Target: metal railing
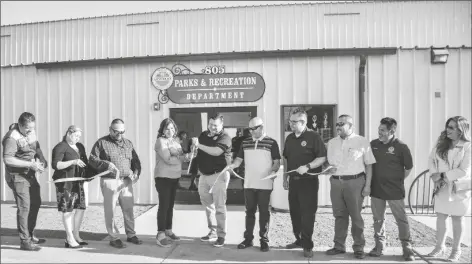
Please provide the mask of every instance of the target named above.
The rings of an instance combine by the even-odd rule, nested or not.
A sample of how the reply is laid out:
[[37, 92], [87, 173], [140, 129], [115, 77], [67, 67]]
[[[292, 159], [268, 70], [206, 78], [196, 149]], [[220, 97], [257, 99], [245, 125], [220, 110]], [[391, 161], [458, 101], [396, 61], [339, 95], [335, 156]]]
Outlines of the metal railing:
[[[430, 178], [429, 170], [425, 170], [417, 176], [410, 187], [408, 197], [408, 201], [410, 210], [412, 214], [435, 214], [434, 207], [434, 200], [432, 199], [433, 195], [434, 182]], [[416, 190], [413, 194], [413, 190]], [[415, 198], [413, 202], [413, 198]]]

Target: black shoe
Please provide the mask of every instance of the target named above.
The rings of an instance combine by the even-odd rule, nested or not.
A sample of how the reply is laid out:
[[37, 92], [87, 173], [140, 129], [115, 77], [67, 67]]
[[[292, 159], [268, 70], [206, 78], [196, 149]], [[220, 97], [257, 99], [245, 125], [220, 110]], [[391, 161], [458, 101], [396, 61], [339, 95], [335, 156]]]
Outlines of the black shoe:
[[84, 246], [88, 245], [88, 243], [84, 241], [78, 242], [80, 244], [78, 245]]
[[251, 240], [245, 239], [244, 241], [240, 243], [237, 247], [239, 249], [244, 249], [250, 247], [254, 246], [253, 245], [253, 241]]
[[35, 244], [30, 241], [26, 242], [21, 242], [20, 248], [21, 250], [30, 251], [37, 251], [41, 250], [41, 247]]
[[216, 247], [220, 247], [224, 246], [225, 240], [226, 239], [222, 237], [218, 237], [216, 241], [216, 242], [212, 245]]
[[304, 249], [304, 252], [303, 253], [305, 258], [311, 258], [313, 257], [313, 253], [312, 249]]
[[294, 241], [296, 242], [286, 245], [286, 249], [288, 249], [301, 248], [301, 244], [300, 241]]
[[269, 246], [267, 242], [261, 241], [260, 244], [260, 250], [263, 252], [268, 252], [269, 250]]
[[42, 244], [46, 242], [46, 240], [41, 238], [38, 238], [34, 236], [31, 237], [31, 242], [35, 244]]
[[114, 240], [109, 242], [110, 246], [117, 248], [124, 248], [126, 247], [120, 239], [116, 239], [118, 240]]
[[369, 256], [374, 257], [379, 257], [383, 255], [383, 251], [377, 247], [374, 247], [368, 254]]
[[363, 259], [367, 256], [366, 255], [364, 251], [355, 251], [354, 253], [354, 257], [359, 259]]
[[217, 240], [217, 236], [210, 233], [209, 234], [200, 238], [201, 241], [204, 242], [213, 242]]
[[333, 248], [326, 251], [327, 256], [328, 255], [334, 255], [343, 254], [347, 252], [345, 250], [341, 250], [336, 248]]
[[138, 245], [142, 244], [142, 241], [141, 240], [136, 237], [138, 236], [134, 236], [130, 238], [127, 238], [127, 242], [130, 242], [134, 244]]
[[67, 241], [63, 242], [65, 243], [65, 248], [70, 248], [74, 249], [78, 248], [82, 248], [82, 244], [81, 246], [80, 244], [76, 246], [71, 246]]

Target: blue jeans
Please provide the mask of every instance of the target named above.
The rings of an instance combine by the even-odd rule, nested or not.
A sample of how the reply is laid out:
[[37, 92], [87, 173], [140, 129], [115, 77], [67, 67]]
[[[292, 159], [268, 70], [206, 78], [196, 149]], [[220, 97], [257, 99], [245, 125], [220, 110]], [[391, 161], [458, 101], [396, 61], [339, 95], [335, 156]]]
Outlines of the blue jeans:
[[17, 174], [11, 175], [6, 184], [12, 189], [17, 207], [17, 227], [21, 241], [26, 242], [30, 241], [34, 231], [39, 210], [41, 205], [40, 186], [34, 174], [34, 170], [26, 175]]

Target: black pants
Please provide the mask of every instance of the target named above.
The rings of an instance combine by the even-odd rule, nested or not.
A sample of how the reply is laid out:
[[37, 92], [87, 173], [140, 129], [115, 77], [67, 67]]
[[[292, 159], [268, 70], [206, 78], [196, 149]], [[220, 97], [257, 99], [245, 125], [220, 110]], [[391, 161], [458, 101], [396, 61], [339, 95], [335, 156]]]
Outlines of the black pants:
[[245, 220], [246, 230], [244, 233], [244, 238], [247, 240], [253, 240], [254, 238], [253, 232], [255, 225], [255, 214], [258, 207], [259, 209], [259, 229], [260, 227], [259, 235], [262, 241], [268, 243], [268, 234], [270, 222], [270, 210], [269, 205], [270, 201], [270, 197], [272, 190], [252, 189], [244, 189], [246, 212], [246, 216]]
[[21, 241], [26, 242], [30, 241], [35, 228], [39, 209], [41, 205], [40, 186], [34, 174], [34, 171], [33, 171], [27, 175], [11, 175], [11, 179], [7, 182], [8, 186], [12, 189], [17, 207], [17, 227]]
[[315, 216], [318, 204], [318, 196], [319, 182], [318, 178], [311, 178], [295, 180], [290, 177], [289, 188], [289, 207], [293, 230], [296, 239], [296, 243], [300, 244], [305, 249], [311, 250], [313, 247], [313, 243], [312, 238], [314, 227]]
[[158, 231], [164, 231], [170, 229], [172, 229], [173, 211], [175, 200], [177, 187], [178, 185], [179, 179], [172, 179], [168, 178], [156, 177], [155, 180], [155, 186], [158, 193], [159, 202], [158, 206], [157, 221]]

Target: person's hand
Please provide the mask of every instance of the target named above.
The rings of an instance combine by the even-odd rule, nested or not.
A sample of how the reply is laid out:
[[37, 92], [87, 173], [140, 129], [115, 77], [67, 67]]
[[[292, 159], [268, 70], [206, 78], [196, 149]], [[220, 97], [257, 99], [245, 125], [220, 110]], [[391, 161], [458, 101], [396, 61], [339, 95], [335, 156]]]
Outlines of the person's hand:
[[364, 197], [368, 197], [370, 195], [371, 191], [371, 190], [370, 186], [365, 185], [362, 191], [362, 196]]
[[322, 174], [325, 174], [332, 175], [336, 173], [337, 169], [337, 167], [334, 167], [334, 166], [328, 170], [327, 171]]
[[174, 148], [169, 148], [169, 149], [171, 156], [179, 156], [181, 154], [178, 149]]
[[290, 189], [289, 188], [289, 182], [288, 177], [284, 179], [283, 182], [283, 188], [286, 190]]
[[32, 161], [29, 167], [31, 169], [38, 172], [42, 172], [44, 171], [44, 167], [43, 166], [40, 162], [36, 161]]
[[82, 168], [86, 166], [86, 165], [82, 160], [78, 159], [77, 159], [75, 160], [74, 161], [74, 165], [76, 165]]
[[116, 175], [118, 171], [118, 169], [113, 163], [109, 162], [108, 165], [108, 166], [107, 170], [111, 172], [114, 175]]
[[441, 173], [432, 173], [430, 177], [432, 181], [433, 180], [435, 182], [436, 182], [441, 179]]
[[198, 147], [199, 143], [199, 141], [197, 137], [193, 137], [192, 140], [192, 146]]
[[134, 173], [128, 176], [132, 182], [133, 183], [139, 179], [137, 178], [139, 178], [137, 174]]
[[308, 172], [309, 169], [308, 168], [306, 165], [303, 165], [299, 167], [296, 171], [298, 174], [302, 175]]

